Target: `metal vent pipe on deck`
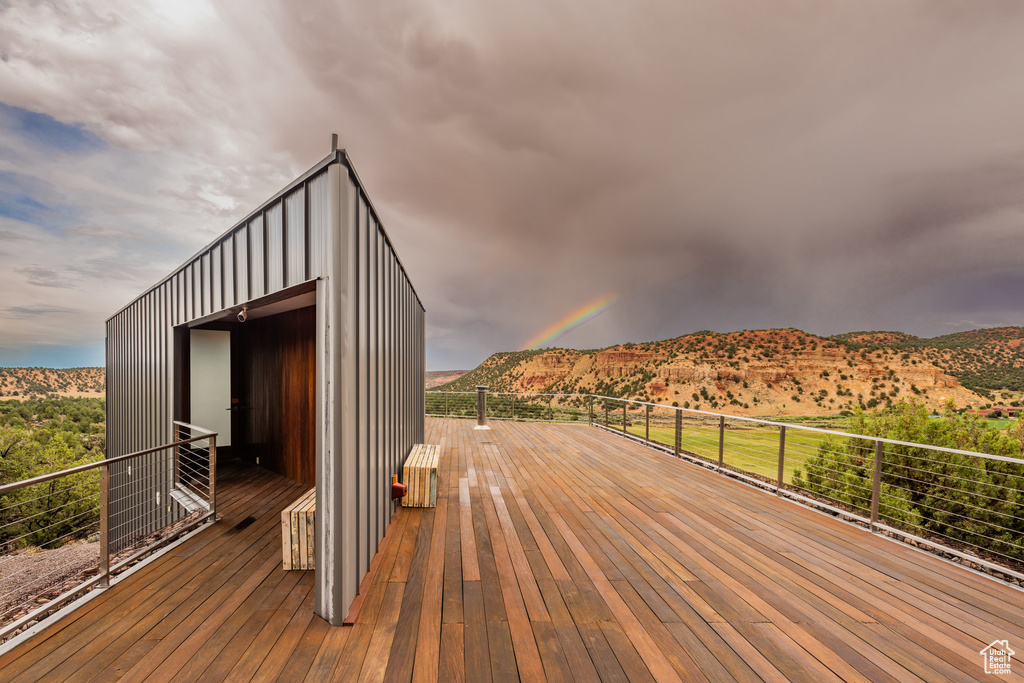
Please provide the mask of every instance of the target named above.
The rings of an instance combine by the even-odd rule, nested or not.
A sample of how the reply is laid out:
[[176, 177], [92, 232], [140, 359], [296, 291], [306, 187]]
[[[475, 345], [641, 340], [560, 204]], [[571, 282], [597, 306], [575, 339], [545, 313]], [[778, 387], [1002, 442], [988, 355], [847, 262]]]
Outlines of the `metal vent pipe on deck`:
[[486, 429], [490, 429], [487, 423], [486, 408], [486, 400], [488, 389], [488, 385], [476, 385], [477, 395], [477, 425], [475, 429], [485, 430]]

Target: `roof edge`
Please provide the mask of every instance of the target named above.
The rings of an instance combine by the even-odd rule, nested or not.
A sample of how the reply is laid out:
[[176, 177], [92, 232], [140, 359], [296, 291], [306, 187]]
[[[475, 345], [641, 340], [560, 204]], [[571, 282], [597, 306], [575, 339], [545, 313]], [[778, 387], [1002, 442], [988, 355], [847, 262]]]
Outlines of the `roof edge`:
[[342, 162], [354, 174], [344, 150], [334, 150], [330, 154], [259, 205], [230, 227], [200, 249], [165, 276], [132, 299], [114, 313], [104, 320], [104, 324], [108, 323], [134, 304], [170, 280], [205, 252], [260, 213], [268, 206], [278, 201], [308, 179], [330, 165]]

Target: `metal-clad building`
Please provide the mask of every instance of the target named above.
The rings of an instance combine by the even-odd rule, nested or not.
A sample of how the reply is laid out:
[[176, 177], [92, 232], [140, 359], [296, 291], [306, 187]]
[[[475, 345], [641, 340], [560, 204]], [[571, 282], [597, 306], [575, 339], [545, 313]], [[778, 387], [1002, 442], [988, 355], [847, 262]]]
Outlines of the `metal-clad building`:
[[[423, 307], [346, 153], [335, 151], [106, 322], [108, 458], [171, 442], [173, 419], [218, 430], [218, 451], [251, 461], [317, 487], [316, 553], [317, 613], [334, 624], [341, 624], [395, 509], [389, 494], [391, 473], [398, 473], [412, 445], [423, 440], [424, 314]], [[132, 490], [136, 502], [112, 513], [112, 538], [168, 523], [181, 513], [169, 499], [170, 473], [132, 482], [130, 472], [111, 472], [116, 485]]]

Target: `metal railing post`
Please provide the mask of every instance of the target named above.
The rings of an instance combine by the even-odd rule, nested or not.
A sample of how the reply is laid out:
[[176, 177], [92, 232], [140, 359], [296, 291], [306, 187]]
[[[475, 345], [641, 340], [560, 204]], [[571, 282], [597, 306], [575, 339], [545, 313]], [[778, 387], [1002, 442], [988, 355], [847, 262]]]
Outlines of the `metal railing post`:
[[477, 385], [477, 424], [476, 429], [490, 429], [487, 423], [486, 408], [486, 398], [488, 389], [488, 385]]
[[783, 491], [784, 464], [785, 450], [785, 439], [786, 427], [781, 425], [780, 429], [778, 467], [777, 484], [777, 494], [781, 496]]
[[553, 409], [552, 406], [553, 396], [549, 396], [548, 404], [549, 412], [549, 419], [550, 421], [554, 421]]
[[99, 563], [100, 587], [109, 587], [110, 551], [110, 525], [109, 521], [110, 501], [110, 486], [109, 465], [105, 463], [100, 466], [100, 516]]
[[[177, 484], [181, 481], [180, 464], [181, 445], [177, 445], [174, 449], [173, 457], [174, 469], [174, 475], [173, 484]], [[183, 440], [183, 429], [181, 428], [172, 421], [172, 441], [178, 441]]]
[[446, 391], [444, 395], [445, 399], [445, 418], [447, 418], [449, 414], [449, 395]]
[[645, 440], [650, 441], [650, 423], [651, 407], [649, 404], [645, 406]]
[[511, 419], [514, 420], [515, 418], [515, 396], [514, 392], [511, 396]]
[[604, 401], [605, 425], [606, 429], [609, 425], [609, 404], [607, 398]]
[[725, 415], [720, 415], [719, 432], [718, 462], [720, 469], [724, 464], [724, 447], [725, 425]]
[[217, 522], [217, 506], [216, 483], [217, 458], [216, 435], [210, 436], [209, 459], [209, 484], [210, 502], [212, 517], [213, 521]]
[[622, 430], [624, 434], [627, 432], [627, 411], [628, 403], [624, 399], [623, 404], [623, 419]]
[[679, 457], [681, 449], [682, 425], [682, 413], [676, 409], [675, 414], [675, 425], [674, 448], [674, 456]]
[[875, 455], [871, 505], [870, 528], [871, 532], [875, 532], [875, 528], [878, 521], [880, 501], [880, 491], [883, 455], [882, 442], [875, 440]]
[[593, 398], [593, 395], [588, 395], [588, 408], [589, 423], [592, 427], [594, 423]]

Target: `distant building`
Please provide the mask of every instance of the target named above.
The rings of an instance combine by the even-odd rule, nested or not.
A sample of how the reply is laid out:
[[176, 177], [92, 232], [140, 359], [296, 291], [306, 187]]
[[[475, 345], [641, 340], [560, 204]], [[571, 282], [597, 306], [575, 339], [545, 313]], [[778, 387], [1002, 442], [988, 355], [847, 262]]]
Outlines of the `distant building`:
[[1009, 406], [998, 406], [976, 411], [972, 411], [982, 417], [992, 418], [1007, 417], [1012, 417], [1018, 415], [1024, 408]]
[[[216, 430], [221, 458], [233, 455], [316, 487], [316, 612], [334, 625], [343, 621], [395, 509], [389, 494], [391, 474], [398, 472], [412, 445], [424, 439], [424, 309], [345, 151], [335, 151], [110, 318], [106, 324], [108, 458], [172, 442], [172, 419]], [[112, 536], [143, 524], [172, 522], [177, 513], [166, 482], [131, 482], [131, 472], [112, 469], [112, 477], [140, 492], [134, 505], [112, 510]]]

